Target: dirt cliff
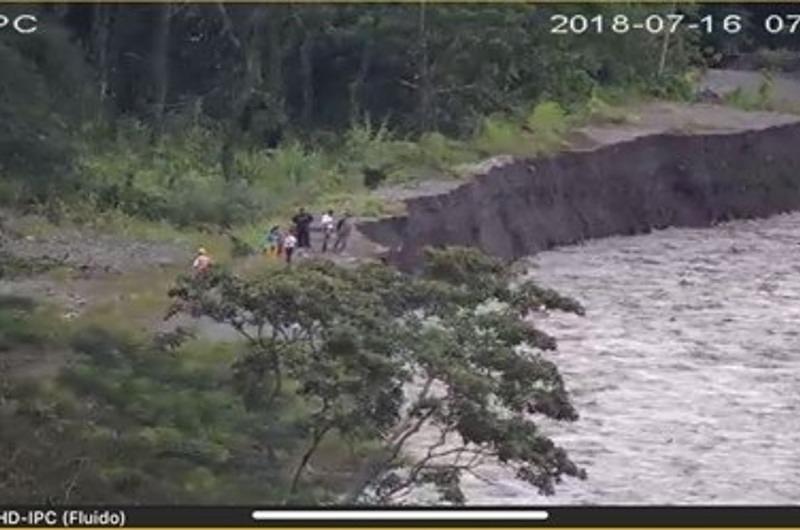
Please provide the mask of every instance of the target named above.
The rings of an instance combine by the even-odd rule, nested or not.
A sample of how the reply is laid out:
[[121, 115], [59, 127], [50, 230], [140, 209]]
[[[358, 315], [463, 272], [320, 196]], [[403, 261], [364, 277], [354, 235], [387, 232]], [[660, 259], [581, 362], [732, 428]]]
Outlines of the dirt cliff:
[[[397, 217], [361, 222], [358, 229], [368, 238], [386, 248], [389, 261], [404, 269], [412, 269], [418, 264], [423, 247], [430, 245], [470, 245], [502, 258], [514, 259], [553, 247], [606, 236], [641, 233], [670, 226], [707, 226], [722, 220], [765, 216], [800, 208], [800, 121], [796, 117], [764, 113], [745, 113], [726, 108], [707, 106], [684, 107], [661, 125], [646, 117], [627, 127], [593, 128], [583, 132], [595, 142], [593, 147], [535, 159], [514, 159], [492, 167], [449, 191], [406, 198], [407, 214]], [[666, 110], [663, 106], [646, 112], [650, 117]]]

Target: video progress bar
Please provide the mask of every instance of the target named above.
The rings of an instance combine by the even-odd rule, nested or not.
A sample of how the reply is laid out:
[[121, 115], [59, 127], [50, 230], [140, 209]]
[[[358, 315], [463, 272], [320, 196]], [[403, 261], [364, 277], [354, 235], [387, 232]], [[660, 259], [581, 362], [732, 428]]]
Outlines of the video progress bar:
[[543, 521], [548, 519], [549, 515], [547, 511], [539, 510], [481, 510], [436, 509], [432, 510], [337, 510], [323, 511], [301, 510], [257, 510], [252, 512], [252, 519], [259, 521], [318, 521], [322, 520], [359, 521], [475, 521]]

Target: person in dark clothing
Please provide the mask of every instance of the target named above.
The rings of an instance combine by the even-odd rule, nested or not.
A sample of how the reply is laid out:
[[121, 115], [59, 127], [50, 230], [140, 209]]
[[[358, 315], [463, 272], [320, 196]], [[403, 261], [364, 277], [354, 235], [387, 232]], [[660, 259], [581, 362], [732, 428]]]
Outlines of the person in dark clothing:
[[345, 250], [353, 228], [351, 212], [347, 211], [337, 224], [336, 231], [336, 239], [333, 248], [334, 252], [340, 253]]
[[310, 226], [313, 220], [313, 216], [306, 212], [304, 208], [300, 208], [297, 214], [292, 219], [295, 226], [297, 241], [297, 246], [300, 248], [311, 248], [310, 237]]

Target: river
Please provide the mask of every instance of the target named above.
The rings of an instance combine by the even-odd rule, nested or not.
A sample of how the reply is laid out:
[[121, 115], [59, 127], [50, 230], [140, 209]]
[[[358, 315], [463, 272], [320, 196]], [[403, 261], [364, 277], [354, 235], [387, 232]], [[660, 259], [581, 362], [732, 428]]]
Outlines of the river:
[[587, 481], [569, 479], [557, 487], [556, 495], [544, 498], [500, 468], [488, 466], [480, 471], [491, 483], [465, 478], [465, 492], [470, 504], [800, 504], [800, 238], [800, 213], [760, 220], [738, 221], [704, 229], [669, 229], [645, 235], [607, 238], [539, 254], [531, 259], [531, 275], [543, 284], [580, 299], [588, 309], [586, 317], [553, 313], [538, 318], [538, 324], [559, 339], [559, 349], [553, 356], [561, 369], [582, 418], [571, 425], [547, 425], [554, 437], [589, 474]]

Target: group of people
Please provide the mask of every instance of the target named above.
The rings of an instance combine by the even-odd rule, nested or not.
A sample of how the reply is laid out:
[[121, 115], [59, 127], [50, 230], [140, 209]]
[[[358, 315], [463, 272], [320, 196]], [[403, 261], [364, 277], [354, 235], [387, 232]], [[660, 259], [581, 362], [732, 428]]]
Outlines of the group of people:
[[[291, 263], [296, 249], [312, 250], [311, 239], [311, 232], [314, 216], [307, 212], [303, 207], [292, 218], [292, 225], [286, 232], [282, 231], [280, 226], [273, 226], [266, 235], [264, 241], [264, 251], [269, 256], [277, 257], [284, 256], [287, 263]], [[336, 221], [333, 210], [329, 210], [320, 217], [319, 228], [322, 234], [321, 252], [325, 253], [331, 250], [335, 252], [341, 252], [345, 250], [352, 230], [352, 216], [348, 211]]]
[[[281, 226], [274, 226], [269, 230], [264, 239], [264, 251], [268, 257], [283, 257], [290, 265], [294, 254], [297, 248], [312, 250], [311, 239], [311, 228], [315, 218], [302, 207], [292, 219], [292, 226], [286, 231], [281, 230]], [[319, 228], [322, 234], [321, 252], [325, 253], [330, 250], [339, 253], [345, 250], [353, 228], [352, 216], [348, 210], [337, 221], [332, 210], [327, 210], [320, 218]], [[214, 262], [206, 248], [200, 248], [192, 264], [192, 268], [195, 274], [204, 274], [210, 270]]]

